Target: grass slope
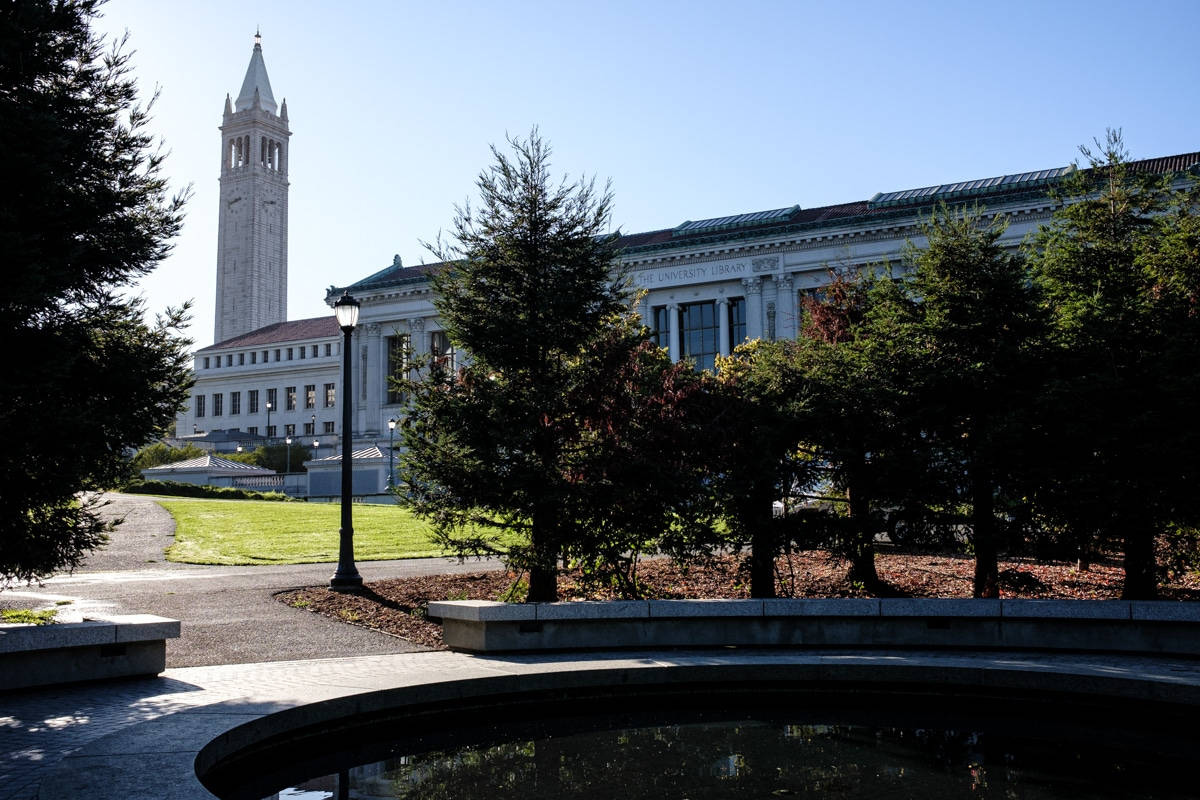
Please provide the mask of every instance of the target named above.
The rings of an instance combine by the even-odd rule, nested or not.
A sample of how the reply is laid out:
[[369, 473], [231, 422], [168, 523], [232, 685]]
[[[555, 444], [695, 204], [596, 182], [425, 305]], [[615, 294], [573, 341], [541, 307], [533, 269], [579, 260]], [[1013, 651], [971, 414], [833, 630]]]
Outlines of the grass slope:
[[[176, 562], [221, 565], [255, 565], [336, 562], [339, 542], [340, 508], [339, 504], [161, 498], [156, 501], [170, 512], [176, 521], [175, 544], [167, 551], [167, 560]], [[354, 505], [353, 512], [355, 559], [361, 561], [440, 556], [444, 552], [430, 543], [428, 526], [401, 507], [380, 505]]]

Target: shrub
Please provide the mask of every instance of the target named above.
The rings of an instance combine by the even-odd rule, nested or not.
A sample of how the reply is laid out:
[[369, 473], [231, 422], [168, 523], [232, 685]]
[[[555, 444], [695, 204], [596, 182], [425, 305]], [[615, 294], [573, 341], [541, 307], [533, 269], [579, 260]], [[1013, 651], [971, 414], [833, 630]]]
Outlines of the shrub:
[[238, 499], [288, 502], [296, 500], [281, 492], [259, 492], [232, 487], [219, 487], [168, 481], [136, 480], [124, 487], [123, 491], [129, 493], [220, 499]]

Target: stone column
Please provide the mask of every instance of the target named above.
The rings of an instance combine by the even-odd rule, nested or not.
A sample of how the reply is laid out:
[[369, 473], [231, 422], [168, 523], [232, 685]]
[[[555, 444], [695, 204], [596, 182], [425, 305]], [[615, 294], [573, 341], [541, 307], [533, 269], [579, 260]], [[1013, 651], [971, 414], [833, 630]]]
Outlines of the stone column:
[[672, 361], [678, 361], [682, 357], [681, 352], [679, 309], [678, 303], [672, 302], [667, 305], [669, 326], [669, 354]]
[[418, 357], [428, 353], [430, 348], [430, 334], [425, 333], [426, 321], [424, 318], [413, 318], [408, 320], [408, 325], [410, 340], [409, 344], [414, 357]]
[[767, 338], [764, 326], [764, 320], [761, 285], [762, 281], [759, 276], [740, 279], [745, 291], [747, 314], [746, 336], [750, 340]]
[[796, 312], [796, 295], [793, 283], [793, 273], [785, 273], [775, 276], [776, 292], [776, 338], [783, 339], [795, 339], [797, 327]]
[[365, 418], [361, 430], [365, 436], [379, 435], [382, 406], [386, 398], [384, 377], [387, 369], [386, 341], [384, 336], [385, 326], [375, 323], [371, 323], [366, 326], [366, 360], [364, 388], [365, 399], [364, 408]]
[[716, 300], [716, 312], [718, 316], [719, 330], [718, 353], [723, 356], [730, 356], [729, 298], [721, 297]]

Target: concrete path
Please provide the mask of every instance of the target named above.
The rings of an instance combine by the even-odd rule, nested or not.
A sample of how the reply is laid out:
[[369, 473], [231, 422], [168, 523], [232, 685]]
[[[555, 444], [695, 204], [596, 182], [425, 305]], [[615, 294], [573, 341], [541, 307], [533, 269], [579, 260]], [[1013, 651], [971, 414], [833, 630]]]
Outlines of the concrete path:
[[[124, 518], [106, 547], [94, 552], [75, 574], [55, 576], [39, 587], [10, 589], [0, 593], [0, 603], [10, 607], [57, 608], [62, 619], [79, 618], [90, 613], [150, 613], [182, 621], [182, 636], [167, 643], [168, 667], [197, 666], [407, 652], [424, 649], [399, 638], [337, 622], [310, 612], [289, 608], [275, 599], [274, 595], [290, 588], [327, 584], [335, 564], [247, 567], [217, 567], [167, 563], [164, 552], [174, 542], [174, 522], [170, 514], [147, 496], [110, 494], [104, 515]], [[366, 581], [421, 575], [476, 571], [499, 567], [495, 562], [436, 559], [413, 559], [394, 561], [360, 562], [357, 566]]]

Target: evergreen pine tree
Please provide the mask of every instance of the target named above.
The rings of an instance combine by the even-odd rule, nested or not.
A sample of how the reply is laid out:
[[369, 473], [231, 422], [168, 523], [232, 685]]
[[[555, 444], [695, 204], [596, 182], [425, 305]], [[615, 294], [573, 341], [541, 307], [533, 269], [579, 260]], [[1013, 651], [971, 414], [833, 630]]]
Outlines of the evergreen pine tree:
[[170, 198], [160, 171], [162, 156], [148, 130], [148, 107], [139, 104], [126, 53], [118, 45], [110, 50], [90, 28], [98, 3], [91, 0], [29, 0], [0, 4], [0, 148], [5, 154], [4, 190], [0, 195], [0, 248], [7, 268], [0, 300], [0, 337], [6, 345], [6, 376], [0, 384], [0, 433], [10, 454], [0, 471], [0, 576], [27, 581], [76, 564], [105, 537], [93, 500], [79, 493], [111, 486], [126, 478], [128, 454], [167, 428], [186, 399], [190, 379], [188, 343], [178, 332], [186, 318], [183, 309], [169, 310], [152, 326], [143, 321], [144, 304], [124, 296], [130, 282], [150, 272], [167, 253], [181, 224], [182, 196]]

